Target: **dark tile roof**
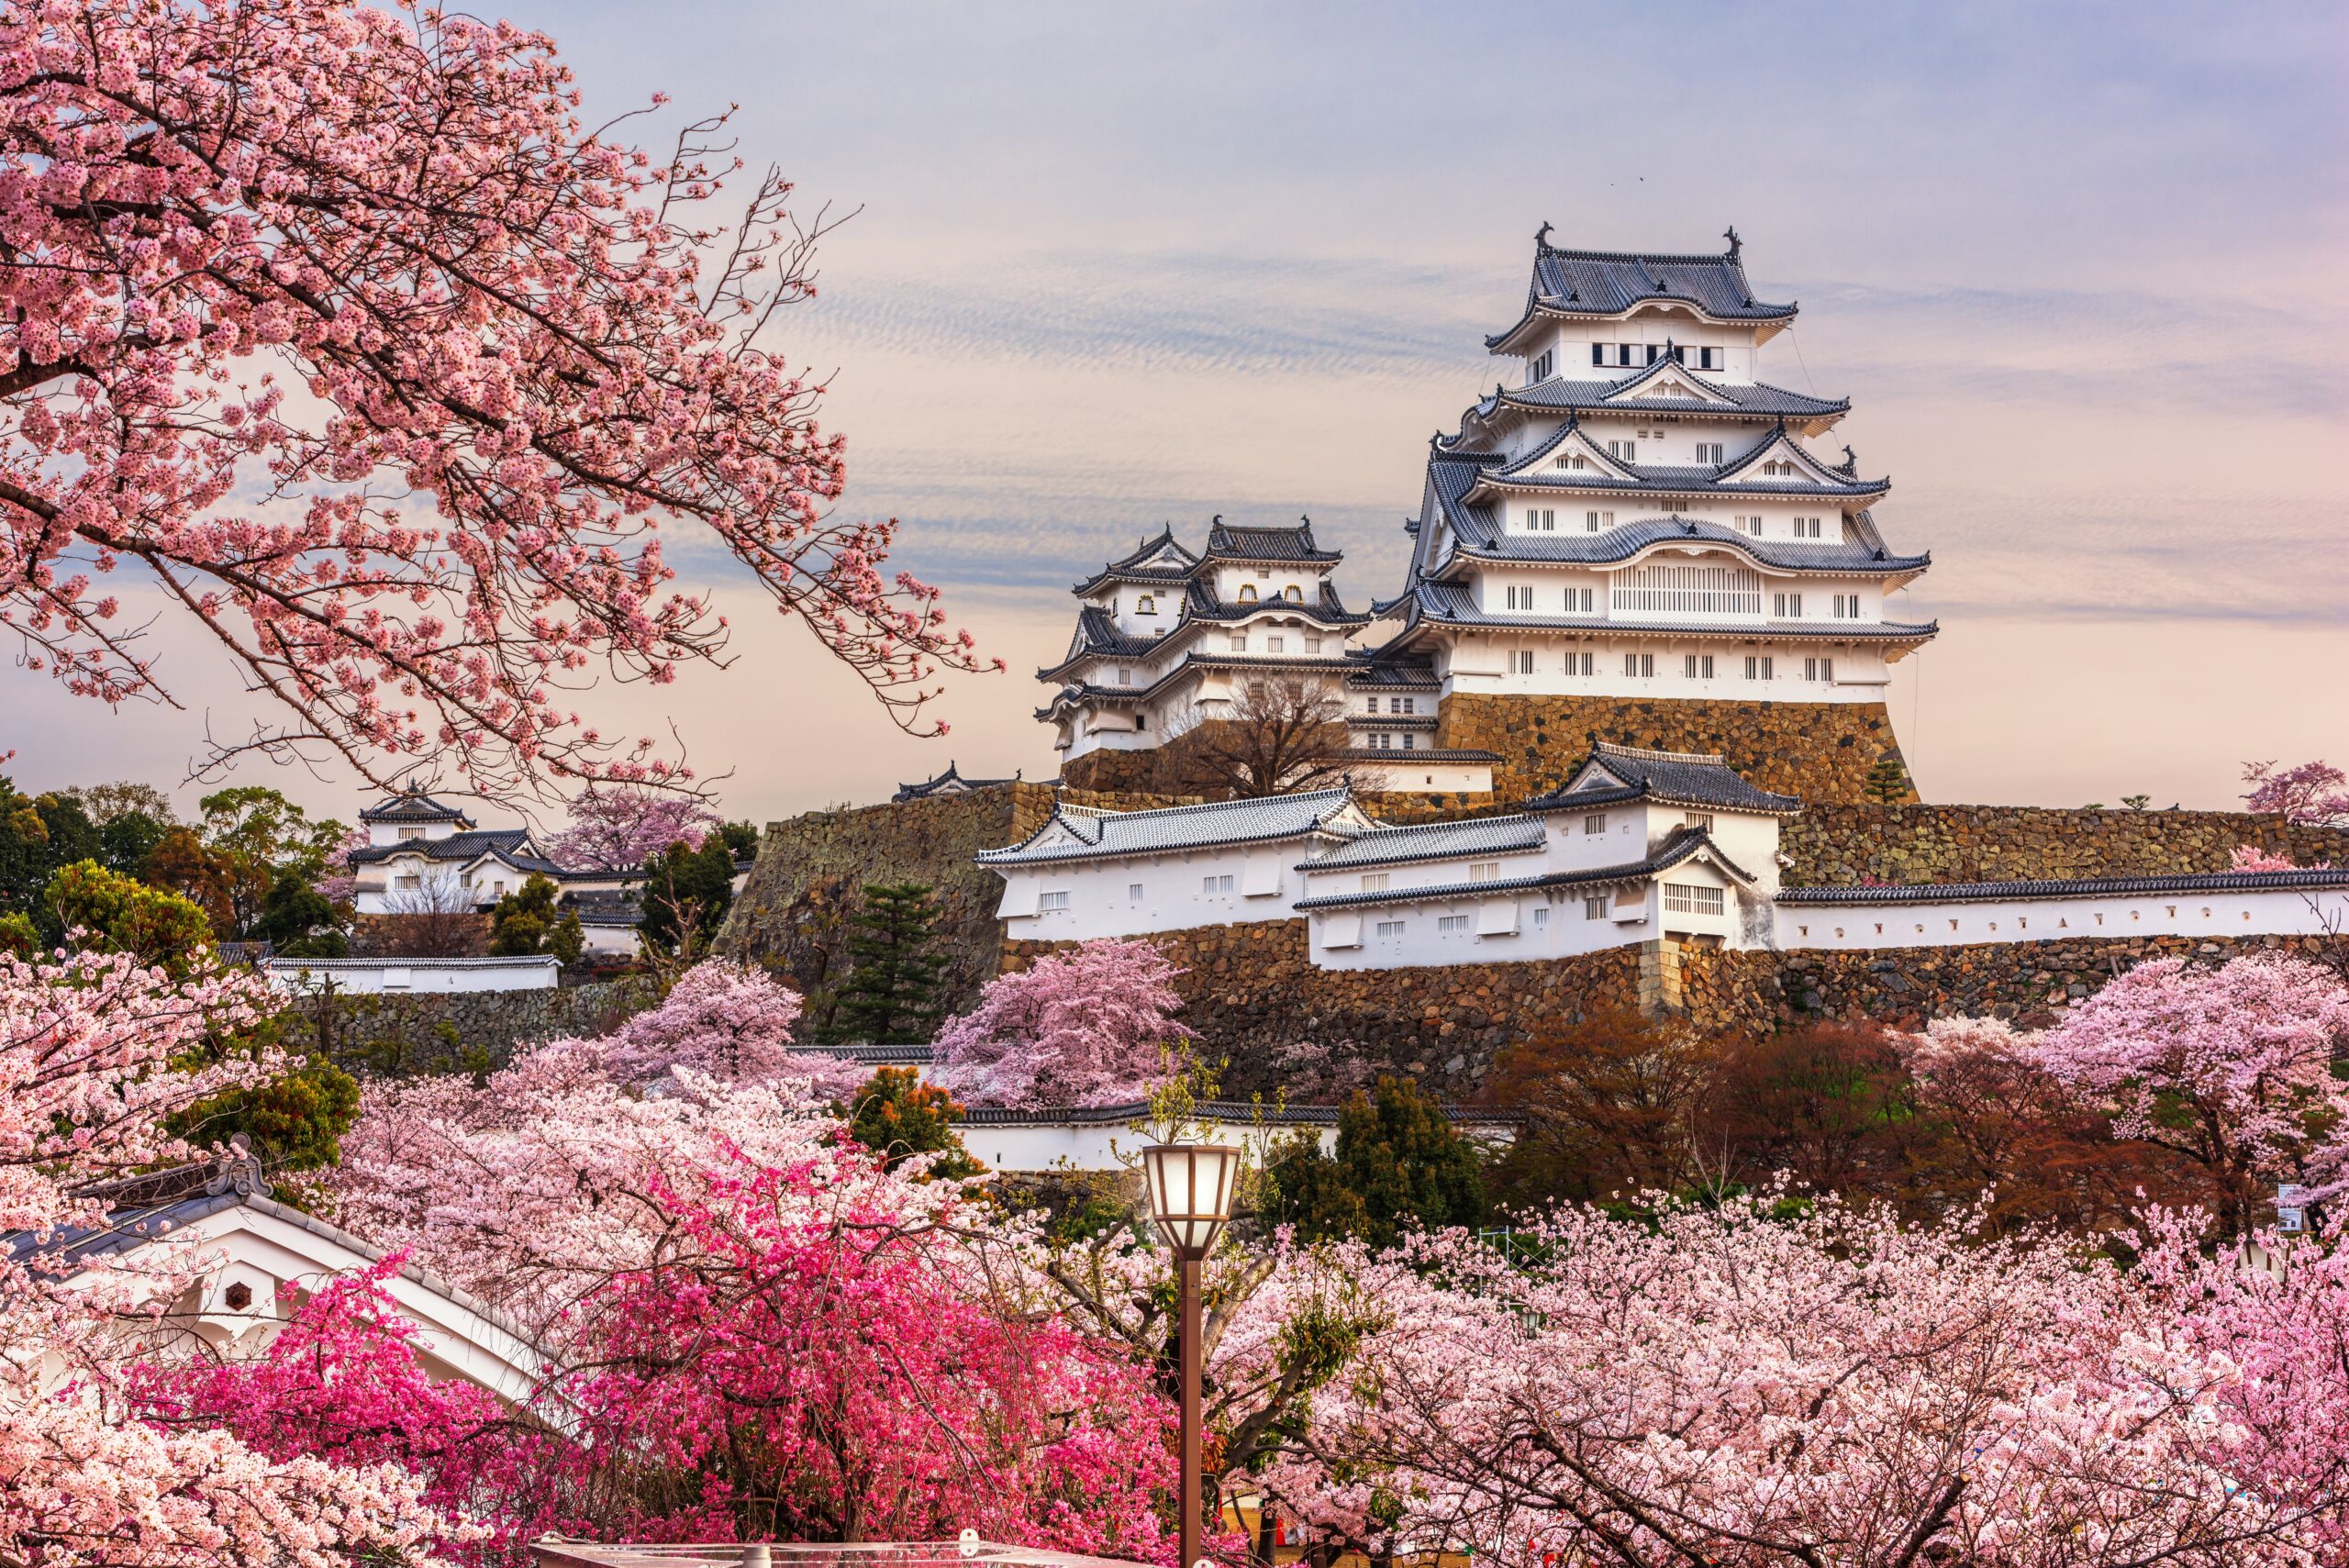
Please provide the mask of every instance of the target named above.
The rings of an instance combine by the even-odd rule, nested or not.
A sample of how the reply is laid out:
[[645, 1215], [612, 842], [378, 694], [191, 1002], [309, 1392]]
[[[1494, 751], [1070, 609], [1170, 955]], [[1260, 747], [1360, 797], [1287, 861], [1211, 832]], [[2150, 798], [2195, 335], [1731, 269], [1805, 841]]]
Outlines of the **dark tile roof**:
[[[1166, 525], [1156, 535], [1144, 538], [1135, 550], [1125, 557], [1108, 563], [1102, 571], [1074, 586], [1074, 592], [1087, 595], [1111, 581], [1124, 581], [1143, 584], [1176, 584], [1187, 577], [1198, 563], [1198, 558], [1174, 539], [1171, 525]], [[1164, 550], [1179, 558], [1177, 564], [1141, 565]]]
[[1669, 834], [1653, 851], [1638, 862], [1588, 870], [1564, 871], [1484, 882], [1456, 883], [1423, 887], [1324, 895], [1297, 899], [1293, 906], [1299, 910], [1455, 900], [1508, 893], [1618, 884], [1651, 877], [1704, 853], [1738, 881], [1750, 884], [1756, 879], [1724, 854], [1702, 828], [1683, 827]]
[[[1330, 831], [1332, 821], [1355, 812], [1350, 789], [1340, 787], [1280, 795], [1128, 812], [1106, 812], [1058, 805], [1052, 818], [1022, 843], [983, 851], [974, 858], [979, 864], [991, 866], [1052, 862], [1106, 856], [1172, 852], [1185, 850], [1282, 840]], [[1076, 841], [1030, 850], [1057, 827], [1067, 830]]]
[[1331, 850], [1298, 863], [1296, 870], [1314, 873], [1443, 859], [1539, 851], [1546, 844], [1546, 828], [1541, 817], [1514, 815], [1508, 816], [1377, 828]]
[[1218, 601], [1209, 584], [1196, 578], [1188, 584], [1184, 613], [1186, 619], [1228, 623], [1272, 610], [1283, 610], [1328, 625], [1361, 625], [1372, 618], [1367, 613], [1351, 611], [1344, 606], [1334, 584], [1325, 579], [1320, 584], [1318, 596], [1293, 602], [1283, 598], [1264, 598], [1252, 603]]
[[1618, 252], [1558, 248], [1538, 239], [1524, 317], [1508, 331], [1486, 339], [1488, 348], [1497, 348], [1534, 316], [1618, 316], [1646, 303], [1677, 302], [1693, 305], [1706, 316], [1720, 320], [1777, 321], [1793, 317], [1798, 306], [1757, 302], [1744, 274], [1738, 248], [1714, 254]]
[[422, 793], [410, 793], [390, 797], [357, 813], [362, 822], [431, 822], [465, 820], [465, 812]]
[[2137, 896], [2145, 895], [2312, 890], [2349, 887], [2349, 868], [2303, 868], [2295, 870], [1976, 883], [1815, 886], [1782, 889], [1776, 902], [1797, 906], [1854, 906]]
[[1931, 554], [1894, 556], [1885, 550], [1872, 522], [1848, 540], [1810, 542], [1752, 537], [1712, 521], [1673, 514], [1620, 523], [1602, 532], [1511, 533], [1501, 528], [1490, 509], [1479, 508], [1457, 530], [1458, 556], [1469, 559], [1604, 565], [1618, 563], [1653, 545], [1695, 539], [1733, 550], [1760, 564], [1783, 570], [1866, 576], [1886, 576], [1925, 570], [1932, 565]]
[[[1402, 765], [1422, 762], [1438, 762], [1497, 763], [1502, 760], [1497, 753], [1478, 749], [1423, 747], [1407, 750], [1397, 748], [1376, 750], [1358, 749], [1350, 750], [1348, 756], [1356, 762], [1389, 766]], [[1390, 728], [1407, 728], [1409, 722], [1406, 720]]]
[[[1601, 795], [1615, 799], [1642, 798], [1665, 804], [1710, 806], [1777, 815], [1792, 815], [1801, 810], [1799, 798], [1758, 789], [1727, 765], [1719, 754], [1668, 752], [1600, 742], [1596, 746], [1567, 784], [1526, 801], [1526, 811], [1569, 810], [1600, 803]], [[1615, 784], [1586, 787], [1592, 778], [1611, 779]]]
[[369, 846], [352, 851], [347, 859], [353, 864], [372, 863], [404, 854], [415, 854], [435, 862], [470, 861], [484, 853], [496, 851], [510, 858], [535, 859], [519, 854], [530, 838], [527, 828], [473, 829], [432, 840], [411, 840], [387, 845]]
[[1500, 389], [1497, 404], [1532, 412], [1604, 412], [1698, 415], [1729, 419], [1787, 418], [1812, 419], [1848, 413], [1849, 399], [1825, 400], [1766, 384], [1718, 382], [1706, 373], [1691, 373], [1691, 377], [1722, 396], [1720, 402], [1678, 396], [1642, 397], [1626, 395], [1636, 383], [1653, 378], [1671, 361], [1660, 359], [1655, 364], [1639, 369], [1615, 380], [1570, 379], [1562, 373], [1525, 387]]
[[1275, 655], [1220, 654], [1189, 651], [1149, 684], [1134, 686], [1108, 686], [1084, 682], [1068, 682], [1052, 695], [1045, 706], [1033, 711], [1039, 720], [1048, 718], [1054, 706], [1064, 701], [1142, 701], [1152, 697], [1171, 684], [1199, 670], [1255, 671], [1275, 674], [1286, 672], [1344, 674], [1356, 666], [1343, 655]]
[[1342, 559], [1341, 552], [1319, 549], [1314, 539], [1309, 518], [1301, 519], [1297, 527], [1273, 528], [1240, 527], [1224, 524], [1219, 517], [1211, 524], [1205, 558], [1260, 562], [1335, 562]]
[[949, 768], [927, 781], [900, 784], [892, 797], [893, 803], [916, 800], [941, 794], [953, 794], [1018, 782], [1019, 775], [1017, 772], [1010, 778], [966, 779], [960, 775], [955, 762], [950, 760]]
[[1365, 660], [1347, 677], [1346, 684], [1350, 688], [1364, 690], [1420, 690], [1440, 689], [1441, 681], [1431, 660], [1406, 660], [1376, 661]]

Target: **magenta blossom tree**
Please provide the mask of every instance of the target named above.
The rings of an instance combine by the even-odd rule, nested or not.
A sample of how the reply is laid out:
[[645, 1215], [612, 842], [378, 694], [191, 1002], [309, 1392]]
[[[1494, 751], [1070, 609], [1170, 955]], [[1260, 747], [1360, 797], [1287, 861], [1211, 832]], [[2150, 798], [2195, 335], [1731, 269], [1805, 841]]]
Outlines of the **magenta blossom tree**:
[[885, 567], [896, 525], [841, 520], [843, 443], [816, 418], [822, 389], [760, 344], [774, 311], [813, 293], [808, 250], [823, 227], [793, 218], [789, 186], [772, 172], [751, 186], [733, 222], [708, 215], [728, 173], [719, 120], [688, 125], [672, 152], [646, 152], [582, 117], [578, 88], [544, 34], [432, 9], [378, 10], [328, 0], [86, 0], [0, 10], [0, 217], [11, 262], [0, 274], [0, 617], [29, 664], [102, 701], [168, 695], [117, 576], [192, 615], [278, 716], [225, 751], [333, 752], [379, 787], [437, 762], [491, 797], [537, 786], [546, 775], [675, 780], [676, 760], [599, 729], [572, 706], [592, 667], [657, 684], [722, 654], [727, 627], [707, 595], [675, 591], [660, 532], [699, 529], [913, 728], [940, 669], [978, 667], [969, 637], [947, 628], [933, 589]]
[[1124, 1103], [1143, 1097], [1168, 1072], [1168, 1051], [1197, 1037], [1173, 1017], [1183, 1004], [1172, 983], [1183, 972], [1147, 940], [1102, 939], [1041, 958], [1026, 969], [988, 981], [974, 1006], [940, 1029], [933, 1044], [932, 1078], [968, 1103], [990, 1106], [1090, 1106]]
[[2272, 762], [2245, 762], [2243, 776], [2252, 787], [2243, 797], [2251, 811], [2278, 813], [2296, 824], [2321, 826], [2349, 826], [2349, 777], [2339, 768], [2321, 760], [2312, 760], [2278, 772]]
[[2284, 1181], [2304, 1182], [2322, 1195], [2339, 1191], [2349, 1173], [2339, 1140], [2349, 1107], [2349, 1088], [2332, 1074], [2332, 1062], [2349, 1039], [2349, 990], [2330, 972], [2299, 959], [2260, 955], [2236, 959], [2216, 969], [2196, 968], [2176, 958], [2146, 962], [2109, 984], [2037, 1040], [2038, 1062], [2054, 1078], [2112, 1109], [2117, 1135], [2162, 1144], [2203, 1166], [2216, 1188], [2220, 1223], [2230, 1236], [2248, 1229], [2257, 1213], [2263, 1185]]
[[801, 997], [760, 968], [714, 958], [688, 969], [658, 1005], [631, 1017], [606, 1037], [554, 1041], [540, 1050], [545, 1057], [569, 1055], [617, 1085], [662, 1091], [674, 1088], [683, 1073], [729, 1082], [804, 1082], [818, 1097], [839, 1097], [870, 1074], [852, 1059], [795, 1050], [794, 1029], [802, 1010]]
[[718, 816], [697, 797], [631, 784], [592, 785], [571, 803], [571, 825], [547, 840], [549, 855], [565, 867], [633, 870], [678, 843], [695, 851], [719, 824]]

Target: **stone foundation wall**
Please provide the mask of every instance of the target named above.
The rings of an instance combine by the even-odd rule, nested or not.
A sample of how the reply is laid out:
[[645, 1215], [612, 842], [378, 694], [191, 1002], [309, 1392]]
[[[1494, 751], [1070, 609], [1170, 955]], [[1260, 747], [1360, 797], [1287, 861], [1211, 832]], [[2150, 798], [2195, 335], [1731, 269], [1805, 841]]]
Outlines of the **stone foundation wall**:
[[355, 1073], [398, 1076], [460, 1071], [487, 1071], [503, 1066], [522, 1047], [562, 1036], [591, 1036], [608, 1032], [652, 1000], [653, 988], [644, 980], [622, 980], [547, 989], [383, 995], [348, 995], [297, 999], [293, 1013], [305, 1042]]
[[1001, 899], [1001, 878], [972, 862], [978, 851], [1023, 840], [1043, 824], [1052, 810], [1053, 791], [1047, 785], [1016, 783], [922, 800], [813, 813], [767, 825], [754, 866], [716, 943], [718, 953], [770, 965], [815, 1003], [845, 974], [848, 920], [866, 884], [909, 882], [930, 885], [941, 906], [947, 987], [956, 1007], [963, 1006], [998, 966], [1002, 936], [994, 913]]
[[[1174, 984], [1185, 999], [1182, 1020], [1201, 1034], [1209, 1058], [1228, 1058], [1223, 1093], [1235, 1098], [1291, 1084], [1280, 1054], [1301, 1041], [1345, 1051], [1377, 1071], [1409, 1074], [1447, 1097], [1465, 1096], [1483, 1083], [1495, 1053], [1537, 1022], [1582, 1019], [1595, 1011], [1634, 1005], [1642, 990], [1642, 951], [1634, 947], [1552, 961], [1361, 972], [1319, 970], [1309, 961], [1305, 921], [1294, 919], [1188, 929], [1152, 939], [1186, 972]], [[1061, 944], [1020, 941], [1005, 943], [1005, 969], [1019, 970]]]
[[1752, 783], [1811, 802], [1864, 802], [1867, 774], [1882, 759], [1906, 765], [1884, 704], [1820, 704], [1558, 695], [1499, 695], [1455, 694], [1440, 702], [1436, 746], [1488, 750], [1503, 757], [1494, 774], [1496, 797], [1517, 801], [1560, 784], [1598, 741], [1678, 751], [1717, 752]]
[[1781, 851], [1795, 863], [1785, 872], [1789, 885], [1836, 885], [1866, 882], [1939, 883], [2225, 871], [2234, 847], [2251, 844], [2301, 863], [2349, 864], [2349, 829], [2294, 826], [2277, 815], [2213, 811], [2065, 809], [1986, 806], [1809, 804], [1781, 829]]
[[2036, 943], [1987, 944], [1877, 952], [1744, 952], [1683, 948], [1677, 950], [1677, 1012], [1706, 1031], [1763, 1032], [1812, 1018], [1872, 1021], [1913, 1029], [1934, 1018], [1992, 1016], [2044, 1028], [2071, 1006], [2140, 962], [2170, 956], [2214, 965], [2254, 951], [2288, 953], [2337, 965], [2349, 964], [2349, 937], [2273, 937], [2214, 940], [2180, 937], [2082, 939]]

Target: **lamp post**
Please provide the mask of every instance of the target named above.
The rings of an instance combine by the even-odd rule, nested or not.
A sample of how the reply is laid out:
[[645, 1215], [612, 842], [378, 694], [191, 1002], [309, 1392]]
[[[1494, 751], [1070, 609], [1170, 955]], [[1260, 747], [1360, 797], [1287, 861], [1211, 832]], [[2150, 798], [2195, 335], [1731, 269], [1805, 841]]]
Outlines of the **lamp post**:
[[1179, 1540], [1181, 1568], [1196, 1568], [1201, 1557], [1202, 1364], [1200, 1281], [1202, 1265], [1230, 1213], [1243, 1151], [1236, 1148], [1214, 1144], [1157, 1144], [1141, 1151], [1153, 1216], [1177, 1262], [1181, 1359]]

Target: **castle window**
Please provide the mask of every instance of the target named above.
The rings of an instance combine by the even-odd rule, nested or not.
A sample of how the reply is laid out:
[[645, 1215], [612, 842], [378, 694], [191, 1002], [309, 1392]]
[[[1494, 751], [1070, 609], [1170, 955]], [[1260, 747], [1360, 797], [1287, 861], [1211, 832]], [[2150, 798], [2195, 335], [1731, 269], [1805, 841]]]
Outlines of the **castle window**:
[[1267, 651], [1273, 653], [1279, 653], [1285, 651], [1285, 638], [1280, 635], [1268, 635], [1266, 645]]
[[1768, 656], [1748, 656], [1745, 660], [1745, 674], [1747, 679], [1767, 681], [1774, 677], [1774, 660]]
[[1438, 917], [1439, 934], [1464, 934], [1470, 929], [1470, 917], [1464, 914], [1442, 916]]
[[1144, 595], [1138, 597], [1136, 608], [1138, 614], [1150, 615], [1156, 613], [1155, 597], [1151, 595]]
[[1616, 345], [1618, 350], [1617, 362], [1620, 367], [1630, 367], [1635, 364], [1634, 352], [1637, 345], [1624, 343]]
[[1697, 462], [1718, 464], [1723, 462], [1723, 445], [1720, 443], [1710, 443], [1699, 442], [1697, 446]]
[[397, 840], [402, 842], [425, 839], [427, 831], [422, 826], [403, 826], [396, 829]]
[[1777, 593], [1773, 597], [1773, 615], [1779, 619], [1801, 618], [1803, 612], [1803, 595], [1799, 593]]
[[1401, 696], [1394, 699], [1396, 706], [1394, 711], [1406, 715], [1415, 714], [1415, 698], [1408, 696]]
[[1146, 715], [1138, 713], [1135, 719], [1134, 728], [1138, 731], [1145, 730], [1147, 727]]
[[1130, 884], [1129, 888], [1129, 897], [1130, 902], [1139, 903], [1142, 901], [1145, 895], [1143, 884]]
[[1470, 869], [1470, 881], [1475, 882], [1486, 882], [1497, 880], [1499, 875], [1499, 863], [1496, 862], [1474, 862]]
[[1626, 676], [1642, 677], [1652, 677], [1653, 673], [1653, 654], [1625, 653], [1623, 673]]
[[1665, 909], [1669, 912], [1718, 916], [1724, 913], [1723, 892], [1721, 888], [1666, 882], [1664, 885]]
[[1857, 594], [1834, 595], [1834, 615], [1840, 618], [1857, 618], [1860, 613], [1860, 597]]
[[[1699, 350], [1700, 358], [1698, 368], [1706, 370], [1719, 370], [1723, 368], [1723, 350], [1717, 347], [1706, 347]], [[1713, 461], [1720, 461], [1718, 456]]]
[[1221, 894], [1229, 894], [1232, 891], [1234, 879], [1230, 873], [1216, 875], [1207, 875], [1202, 878], [1202, 891], [1204, 895], [1212, 895]]
[[1742, 566], [1655, 564], [1640, 566], [1617, 575], [1611, 599], [1614, 609], [1636, 611], [1692, 612], [1702, 614], [1759, 614], [1761, 607], [1762, 578], [1754, 570]]
[[[1794, 520], [1796, 537], [1816, 539], [1822, 538], [1822, 518], [1818, 517], [1798, 517]], [[1792, 465], [1787, 465], [1790, 472]]]
[[1130, 666], [1119, 666], [1118, 671], [1118, 684], [1122, 686], [1132, 684], [1132, 670]]
[[1248, 638], [1243, 634], [1235, 634], [1229, 637], [1228, 651], [1236, 653], [1245, 653], [1248, 650]]
[[1586, 815], [1583, 820], [1583, 830], [1586, 836], [1603, 836], [1607, 830], [1608, 817], [1605, 813], [1592, 813]]
[[1069, 907], [1071, 895], [1069, 890], [1053, 890], [1041, 893], [1039, 898], [1039, 912], [1066, 911]]
[[1831, 658], [1806, 658], [1804, 662], [1804, 678], [1808, 680], [1833, 682], [1833, 663]]
[[1714, 817], [1709, 813], [1685, 812], [1683, 818], [1684, 826], [1698, 828], [1709, 833], [1714, 828]]
[[1584, 900], [1584, 915], [1586, 919], [1602, 919], [1608, 916], [1608, 902], [1606, 895], [1586, 895]]
[[1305, 639], [1305, 649], [1308, 653], [1319, 653], [1321, 650], [1322, 640], [1319, 636], [1308, 635]]
[[1594, 606], [1594, 590], [1588, 587], [1579, 588], [1569, 588], [1565, 590], [1565, 608], [1570, 613], [1591, 613]]
[[1534, 673], [1535, 662], [1535, 652], [1531, 650], [1520, 650], [1514, 656], [1517, 673], [1529, 675]]
[[1379, 713], [1380, 698], [1375, 695], [1367, 697], [1367, 712], [1373, 715]]
[[1239, 592], [1238, 602], [1244, 605], [1258, 603], [1258, 595], [1256, 587], [1252, 584], [1241, 584]]
[[1546, 350], [1531, 361], [1529, 375], [1529, 384], [1540, 382], [1547, 378], [1554, 367], [1555, 360], [1555, 350]]
[[1536, 906], [1532, 911], [1532, 925], [1537, 930], [1546, 929], [1550, 910], [1546, 904]]
[[1684, 671], [1685, 679], [1711, 679], [1714, 673], [1714, 656], [1691, 654], [1685, 657]]
[[1361, 878], [1360, 891], [1366, 893], [1385, 892], [1389, 886], [1389, 873], [1364, 873]]
[[[1525, 513], [1525, 527], [1528, 531], [1555, 531], [1555, 509], [1530, 509]], [[1560, 459], [1558, 466], [1565, 467], [1568, 460]]]
[[1282, 596], [1287, 603], [1297, 604], [1302, 602], [1302, 588], [1297, 584], [1290, 584], [1284, 589]]
[[1399, 940], [1405, 933], [1406, 921], [1398, 919], [1375, 921], [1375, 935], [1381, 940]]
[[1734, 519], [1737, 528], [1754, 537], [1760, 537], [1763, 530], [1763, 518], [1759, 516], [1751, 516], [1740, 515]]
[[1654, 364], [1662, 356], [1663, 351], [1662, 346], [1651, 344], [1645, 346], [1644, 362], [1651, 365]]
[[1575, 652], [1570, 651], [1565, 655], [1565, 674], [1589, 676], [1595, 673], [1595, 655], [1588, 651]]
[[1590, 346], [1590, 363], [1595, 366], [1604, 366], [1607, 362], [1607, 345], [1594, 341]]
[[1586, 514], [1586, 531], [1594, 533], [1601, 531], [1603, 528], [1612, 528], [1614, 519], [1613, 513], [1609, 511], [1591, 511]]
[[1631, 439], [1611, 439], [1607, 442], [1609, 454], [1627, 462], [1636, 461], [1636, 441]]
[[1407, 732], [1402, 735], [1402, 749], [1408, 751], [1415, 750], [1416, 746], [1416, 736], [1412, 733]]

